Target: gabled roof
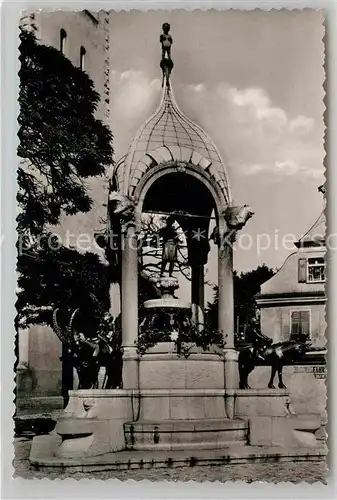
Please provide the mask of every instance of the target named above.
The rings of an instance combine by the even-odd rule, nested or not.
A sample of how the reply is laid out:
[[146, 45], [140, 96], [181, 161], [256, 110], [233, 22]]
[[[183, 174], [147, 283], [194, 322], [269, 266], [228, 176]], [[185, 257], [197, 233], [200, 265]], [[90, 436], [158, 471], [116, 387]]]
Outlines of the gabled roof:
[[325, 243], [326, 224], [325, 211], [325, 207], [319, 217], [310, 228], [295, 244], [297, 248], [313, 246], [323, 246]]

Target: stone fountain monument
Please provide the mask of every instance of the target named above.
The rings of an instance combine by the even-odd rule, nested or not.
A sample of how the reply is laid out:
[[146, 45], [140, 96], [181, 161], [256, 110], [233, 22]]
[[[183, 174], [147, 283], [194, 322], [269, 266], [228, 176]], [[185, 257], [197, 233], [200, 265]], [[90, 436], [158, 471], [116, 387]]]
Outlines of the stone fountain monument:
[[[123, 357], [123, 390], [84, 390], [70, 391], [69, 403], [51, 435], [34, 438], [30, 459], [33, 467], [60, 467], [76, 470], [98, 470], [102, 468], [120, 468], [190, 463], [215, 463], [214, 460], [241, 461], [277, 455], [293, 461], [304, 453], [300, 446], [316, 446], [311, 426], [305, 421], [298, 432], [310, 435], [310, 439], [296, 441], [293, 437], [293, 418], [289, 409], [289, 395], [286, 389], [239, 389], [238, 354], [234, 347], [233, 269], [233, 243], [236, 234], [253, 214], [249, 207], [233, 205], [225, 165], [214, 143], [206, 133], [180, 110], [173, 96], [171, 74], [173, 68], [170, 28], [166, 23], [161, 37], [162, 49], [163, 92], [159, 107], [138, 132], [125, 156], [116, 165], [112, 179], [108, 205], [108, 223], [106, 241], [110, 242], [110, 235], [118, 233], [118, 251], [121, 257], [121, 302]], [[170, 276], [164, 276], [166, 263], [174, 262], [175, 254], [172, 245], [163, 254], [165, 264], [158, 282], [163, 297], [145, 302], [145, 324], [159, 309], [173, 315], [172, 331], [177, 311], [183, 312], [184, 321], [203, 322], [204, 298], [204, 266], [207, 262], [209, 249], [208, 236], [211, 217], [215, 214], [216, 228], [213, 234], [218, 250], [218, 330], [223, 333], [225, 348], [221, 353], [192, 350], [187, 358], [178, 355], [172, 342], [159, 342], [141, 356], [137, 348], [139, 331], [144, 325], [139, 325], [138, 288], [138, 244], [142, 212], [188, 214], [188, 218], [177, 214], [176, 219], [187, 235], [188, 264], [191, 270], [191, 300], [189, 305], [173, 296], [179, 282], [172, 276], [172, 265], [169, 271]], [[317, 458], [325, 453], [315, 447], [312, 454]], [[282, 452], [285, 446], [292, 446], [293, 452]]]

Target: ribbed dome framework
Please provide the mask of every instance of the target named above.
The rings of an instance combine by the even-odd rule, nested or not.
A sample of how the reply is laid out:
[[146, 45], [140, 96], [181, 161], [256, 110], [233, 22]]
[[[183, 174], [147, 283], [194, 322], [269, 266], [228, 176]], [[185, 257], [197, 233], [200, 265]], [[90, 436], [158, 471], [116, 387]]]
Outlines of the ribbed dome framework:
[[162, 163], [180, 161], [190, 163], [205, 170], [215, 180], [224, 196], [226, 202], [229, 206], [231, 201], [227, 175], [222, 159], [214, 143], [201, 127], [193, 122], [181, 112], [174, 98], [171, 86], [165, 83], [161, 102], [159, 108], [145, 123], [141, 128], [134, 139], [125, 157], [118, 162], [116, 172], [120, 191], [128, 196], [132, 196], [139, 181], [150, 168]]

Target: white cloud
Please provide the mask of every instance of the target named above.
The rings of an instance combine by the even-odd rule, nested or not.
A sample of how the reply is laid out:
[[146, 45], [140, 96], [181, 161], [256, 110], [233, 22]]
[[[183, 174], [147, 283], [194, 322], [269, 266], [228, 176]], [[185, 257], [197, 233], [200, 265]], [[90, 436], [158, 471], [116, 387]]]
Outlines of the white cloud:
[[251, 113], [259, 120], [265, 120], [273, 122], [280, 125], [285, 125], [288, 119], [285, 111], [279, 108], [271, 106], [270, 100], [266, 93], [262, 89], [256, 88], [250, 88], [242, 90], [239, 90], [235, 88], [229, 88], [228, 93], [234, 105], [247, 108], [247, 111]]
[[[313, 118], [302, 115], [292, 116], [280, 107], [274, 104], [264, 89], [260, 88], [238, 89], [222, 81], [212, 88], [206, 87], [204, 83], [174, 86], [177, 101], [183, 111], [205, 129], [219, 148], [230, 170], [229, 174], [236, 173], [240, 175], [254, 176], [263, 175], [277, 179], [287, 176], [302, 176], [315, 182], [322, 177], [324, 170], [323, 166], [324, 150], [322, 141], [323, 123], [315, 123]], [[112, 75], [111, 97], [111, 119], [118, 129], [117, 156], [125, 153], [137, 130], [151, 114], [160, 102], [161, 80], [149, 78], [144, 72], [130, 69], [122, 73], [114, 71]]]
[[301, 135], [305, 135], [312, 131], [314, 129], [315, 123], [313, 119], [302, 115], [300, 115], [290, 121], [289, 126], [290, 133], [291, 132], [297, 133]]
[[197, 92], [197, 93], [205, 91], [206, 89], [205, 85], [202, 83], [198, 83], [200, 84], [192, 85], [188, 86], [190, 87], [192, 91]]
[[318, 180], [323, 183], [324, 181], [324, 176], [325, 170], [323, 167], [319, 169], [309, 168], [304, 168], [302, 171], [303, 175], [315, 181], [319, 181]]
[[221, 82], [213, 89], [208, 88], [203, 92], [197, 95], [186, 88], [178, 102], [184, 102], [183, 110], [206, 130], [218, 146], [230, 170], [229, 174], [238, 173], [249, 176], [262, 175], [277, 178], [288, 176], [304, 176], [315, 181], [322, 176], [324, 152], [322, 140], [323, 128], [323, 122], [318, 124], [310, 117], [302, 115], [292, 116], [279, 106], [274, 105], [268, 94], [261, 88], [254, 88], [238, 89], [229, 85], [225, 82]]
[[293, 176], [300, 175], [304, 176], [308, 179], [315, 181], [321, 180], [324, 181], [324, 168], [314, 168], [298, 164], [292, 160], [286, 160], [286, 161], [255, 164], [240, 164], [240, 172], [246, 176], [269, 175], [273, 176], [275, 179], [287, 176]]
[[292, 160], [288, 160], [284, 161], [277, 161], [275, 162], [275, 166], [276, 170], [286, 175], [293, 175], [297, 173], [300, 169], [299, 165], [295, 162]]
[[112, 72], [111, 77], [111, 105], [110, 109], [111, 113], [112, 128], [115, 135], [115, 148], [116, 156], [119, 157], [125, 153], [135, 134], [146, 118], [148, 118], [158, 104], [161, 90], [161, 81], [158, 79], [150, 79], [143, 71], [136, 71], [131, 69], [121, 73], [116, 71]]
[[244, 168], [246, 175], [255, 175], [265, 170], [265, 165], [257, 164], [253, 164], [255, 165], [248, 165], [244, 166]]
[[144, 110], [158, 93], [161, 86], [160, 80], [156, 79], [150, 81], [143, 72], [139, 71], [129, 70], [119, 74], [115, 74], [114, 89], [112, 93], [113, 107], [116, 106], [124, 111], [127, 116], [132, 115], [142, 114]]
[[269, 106], [269, 99], [261, 89], [254, 88], [250, 88], [242, 90], [239, 90], [235, 88], [229, 88], [229, 94], [232, 99], [233, 103], [239, 106], [251, 106], [257, 109], [261, 109], [265, 108]]

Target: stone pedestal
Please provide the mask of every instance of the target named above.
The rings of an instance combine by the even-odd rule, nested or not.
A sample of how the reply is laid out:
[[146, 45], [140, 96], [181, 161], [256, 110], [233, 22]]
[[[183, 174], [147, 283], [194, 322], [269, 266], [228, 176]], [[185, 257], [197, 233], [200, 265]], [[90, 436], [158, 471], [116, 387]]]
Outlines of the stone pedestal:
[[136, 347], [123, 347], [123, 389], [137, 389], [139, 386], [139, 356]]
[[54, 457], [65, 458], [71, 458], [97, 456], [106, 453], [119, 451], [125, 449], [124, 422], [134, 418], [133, 407], [133, 391], [117, 390], [79, 390], [69, 392], [69, 404], [58, 421], [54, 431], [62, 438], [52, 453]]
[[[297, 414], [321, 414], [322, 422], [326, 422], [327, 417], [326, 408], [326, 365], [288, 365], [283, 368], [283, 380], [288, 390], [293, 410]], [[270, 376], [270, 367], [264, 366], [260, 366], [255, 368], [249, 377], [249, 383], [252, 388], [261, 388], [266, 387]]]
[[225, 384], [224, 386], [228, 389], [234, 389], [239, 387], [239, 377], [238, 362], [238, 358], [239, 352], [234, 349], [225, 347], [224, 351], [225, 369], [225, 374], [224, 376], [225, 380]]
[[185, 420], [226, 419], [224, 381], [224, 363], [222, 355], [211, 351], [206, 353], [199, 348], [191, 346], [188, 358], [177, 355], [174, 342], [158, 344], [141, 357], [139, 363], [139, 371], [140, 393], [141, 398], [139, 420], [144, 421], [155, 421], [162, 424], [169, 420]]
[[[224, 362], [222, 354], [216, 346], [207, 353], [194, 346], [189, 346], [189, 355], [186, 359], [183, 355], [178, 356], [174, 342], [162, 342], [152, 348], [145, 354], [140, 357], [139, 364], [139, 382], [141, 390], [160, 389], [224, 389]], [[220, 355], [214, 352], [220, 352]]]
[[234, 414], [235, 418], [249, 418], [257, 416], [285, 416], [289, 414], [289, 403], [290, 405], [289, 393], [287, 389], [242, 389], [230, 390], [226, 389], [226, 397], [233, 397], [235, 401], [235, 405]]
[[228, 391], [226, 397], [230, 398], [234, 397], [235, 402], [234, 409], [234, 414], [236, 418], [246, 418], [249, 422], [249, 444], [252, 446], [270, 446], [279, 444], [280, 434], [283, 435], [284, 441], [289, 443], [292, 433], [286, 417], [290, 414], [287, 406], [290, 404], [288, 391], [276, 389], [262, 389], [258, 390], [250, 389], [242, 389], [244, 390]]
[[[285, 389], [239, 389], [239, 390], [226, 390], [226, 400], [232, 401], [231, 406], [234, 418], [245, 419], [249, 421], [249, 445], [254, 446], [277, 446], [285, 448], [302, 447], [318, 447], [319, 443], [314, 435], [320, 427], [321, 421], [319, 415], [296, 415], [292, 413], [289, 395], [289, 391]], [[228, 404], [226, 401], [226, 409]]]
[[[250, 390], [198, 389], [185, 389], [104, 390], [87, 390], [71, 391], [69, 404], [58, 422], [53, 435], [34, 438], [31, 453], [31, 462], [37, 466], [41, 465], [60, 467], [66, 464], [72, 467], [94, 462], [98, 467], [114, 454], [118, 456], [130, 450], [135, 453], [134, 458], [137, 463], [136, 452], [172, 451], [185, 450], [194, 454], [201, 450], [229, 450], [230, 457], [238, 453], [244, 453], [245, 448], [268, 450], [279, 456], [290, 448], [297, 449], [299, 455], [316, 456], [319, 444], [314, 435], [320, 425], [320, 417], [290, 414], [288, 392], [285, 390], [271, 389]], [[226, 400], [232, 401], [233, 419], [226, 418], [227, 410]], [[238, 445], [243, 451], [238, 452]]]
[[172, 390], [164, 389], [153, 390], [142, 390], [140, 393], [140, 406], [139, 419], [161, 422], [168, 420], [226, 419], [225, 404], [225, 391], [222, 389], [170, 389]]

